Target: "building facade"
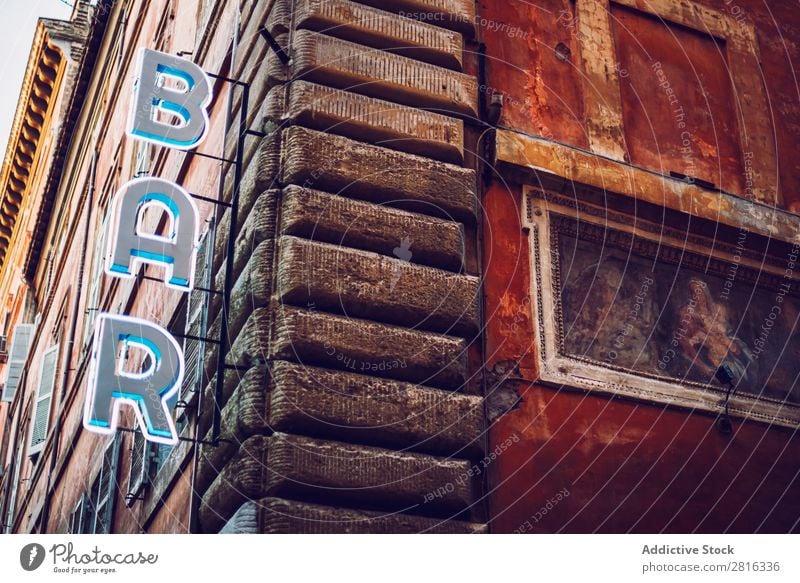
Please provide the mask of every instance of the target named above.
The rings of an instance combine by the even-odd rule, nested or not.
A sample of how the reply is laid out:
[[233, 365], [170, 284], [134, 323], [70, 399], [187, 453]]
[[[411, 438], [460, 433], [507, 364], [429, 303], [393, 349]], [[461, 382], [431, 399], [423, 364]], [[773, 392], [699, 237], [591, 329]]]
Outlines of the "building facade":
[[[724, 0], [543, 0], [537, 3], [460, 0], [228, 0], [77, 1], [70, 23], [40, 22], [3, 167], [4, 197], [0, 222], [0, 292], [6, 305], [0, 500], [5, 532], [296, 533], [355, 532], [793, 532], [800, 528], [800, 459], [796, 265], [800, 251], [796, 196], [798, 97], [787, 71], [800, 59], [792, 37], [798, 18], [788, 7]], [[159, 323], [179, 338], [186, 356], [186, 373], [173, 413], [182, 440], [174, 447], [146, 443], [127, 409], [114, 436], [87, 432], [82, 420], [97, 315], [106, 311]], [[193, 292], [183, 293], [160, 286], [161, 267], [145, 265], [131, 281], [104, 274], [113, 196], [128, 179], [150, 175], [179, 183], [195, 197], [202, 221]], [[214, 89], [206, 141], [189, 153], [153, 145], [126, 134], [139, 48], [186, 57], [210, 74]], [[169, 228], [160, 210], [143, 209], [140, 223], [153, 234]], [[145, 355], [124, 354], [130, 372], [148, 369]]]

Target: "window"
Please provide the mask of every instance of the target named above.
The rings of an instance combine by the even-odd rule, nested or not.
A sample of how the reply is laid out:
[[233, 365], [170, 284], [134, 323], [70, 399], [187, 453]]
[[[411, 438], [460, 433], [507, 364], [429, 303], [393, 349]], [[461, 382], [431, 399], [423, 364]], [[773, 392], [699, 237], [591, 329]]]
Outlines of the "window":
[[155, 146], [147, 142], [141, 141], [136, 141], [134, 147], [134, 178], [137, 178], [149, 175], [151, 172], [151, 166], [153, 162], [153, 154]]
[[198, 14], [197, 21], [198, 25], [196, 29], [196, 37], [195, 42], [197, 43], [204, 32], [212, 14], [215, 3], [213, 0], [201, 0], [198, 4]]
[[163, 14], [153, 38], [152, 46], [158, 51], [169, 52], [174, 29], [174, 8], [171, 0], [168, 0], [167, 4], [164, 8]]
[[109, 228], [109, 213], [102, 219], [102, 225], [97, 235], [94, 249], [92, 255], [92, 268], [88, 287], [87, 310], [84, 328], [84, 345], [86, 346], [93, 334], [94, 323], [101, 306], [103, 281], [103, 264], [105, 260], [106, 252], [107, 233]]
[[136, 423], [134, 426], [134, 432], [132, 435], [131, 459], [129, 476], [129, 484], [126, 499], [129, 501], [136, 499], [140, 493], [149, 483], [151, 474], [152, 456], [152, 451]]
[[[180, 303], [169, 329], [173, 334], [193, 337], [184, 339], [185, 372], [182, 386], [176, 404], [172, 406], [174, 412], [176, 430], [179, 436], [188, 424], [186, 412], [193, 397], [204, 388], [204, 362], [205, 342], [194, 338], [205, 338], [207, 334], [208, 294], [206, 290], [210, 289], [214, 241], [214, 227], [213, 222], [201, 239], [196, 260], [196, 268], [194, 278], [194, 287], [187, 300]], [[153, 449], [151, 456], [154, 464], [153, 475], [157, 474], [163, 466], [173, 449], [172, 445], [150, 444]]]
[[34, 329], [33, 324], [20, 324], [14, 327], [8, 362], [6, 382], [3, 389], [2, 396], [2, 401], [12, 401], [13, 397], [21, 376], [27, 358]]
[[48, 349], [44, 354], [41, 367], [39, 383], [34, 411], [29, 451], [29, 455], [37, 454], [43, 449], [47, 436], [52, 397], [54, 388], [58, 361], [58, 345], [56, 344]]
[[[21, 442], [17, 448], [17, 454], [14, 462], [13, 477], [11, 484], [11, 492], [5, 522], [6, 528], [6, 532], [10, 532], [13, 526], [14, 519], [15, 515], [17, 494], [19, 486], [20, 472], [23, 456], [23, 446]], [[24, 436], [28, 426], [24, 423], [18, 435]]]
[[[209, 291], [204, 291], [211, 288], [211, 277], [214, 242], [214, 227], [213, 222], [201, 240], [197, 254], [194, 287], [188, 298], [187, 315], [185, 329], [185, 335], [197, 338], [206, 338], [208, 330], [208, 309]], [[194, 394], [204, 389], [204, 380], [203, 376], [204, 364], [205, 342], [191, 338], [184, 338], [185, 373], [179, 400], [185, 403], [189, 401]]]
[[77, 534], [106, 534], [111, 533], [117, 488], [117, 470], [119, 451], [120, 434], [116, 433], [106, 446], [101, 467], [88, 493], [84, 493], [79, 500], [70, 518], [70, 533]]

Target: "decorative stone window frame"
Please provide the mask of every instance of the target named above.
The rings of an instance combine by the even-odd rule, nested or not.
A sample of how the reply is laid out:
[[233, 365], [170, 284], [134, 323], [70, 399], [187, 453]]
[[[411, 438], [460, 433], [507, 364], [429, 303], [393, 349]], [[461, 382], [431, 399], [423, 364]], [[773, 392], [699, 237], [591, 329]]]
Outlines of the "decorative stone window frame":
[[[524, 191], [523, 225], [529, 232], [531, 267], [530, 292], [540, 382], [561, 390], [586, 390], [613, 396], [669, 405], [696, 411], [718, 414], [724, 410], [725, 388], [625, 369], [588, 358], [568, 355], [560, 351], [563, 320], [558, 283], [559, 257], [551, 236], [551, 223], [555, 217], [564, 217], [571, 220], [580, 219], [581, 225], [596, 225], [603, 229], [610, 229], [637, 239], [645, 246], [673, 247], [679, 252], [705, 257], [711, 256], [721, 262], [734, 262], [735, 247], [653, 223], [637, 218], [634, 224], [628, 215], [580, 202], [575, 199], [534, 187], [526, 187]], [[800, 424], [800, 406], [738, 392], [730, 397], [729, 412], [733, 416], [794, 428]], [[784, 276], [784, 269], [764, 263], [746, 251], [737, 262], [740, 267], [756, 269], [779, 278]]]
[[760, 64], [760, 56], [755, 28], [752, 24], [689, 0], [576, 0], [575, 11], [577, 26], [577, 36], [585, 82], [584, 100], [590, 149], [595, 153], [620, 161], [625, 161], [625, 149], [622, 101], [615, 46], [612, 40], [611, 3], [627, 7], [717, 38], [725, 42], [726, 58], [739, 104], [740, 145], [743, 153], [758, 152], [752, 159], [753, 196], [759, 201], [769, 204], [780, 204], [776, 168], [777, 156], [769, 105]]

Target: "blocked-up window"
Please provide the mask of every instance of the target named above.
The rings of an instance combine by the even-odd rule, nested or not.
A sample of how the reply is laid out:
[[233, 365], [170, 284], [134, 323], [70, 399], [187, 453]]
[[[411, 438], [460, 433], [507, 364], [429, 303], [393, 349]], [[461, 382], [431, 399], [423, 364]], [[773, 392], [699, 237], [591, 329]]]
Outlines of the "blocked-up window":
[[32, 337], [34, 332], [34, 324], [18, 324], [14, 329], [11, 341], [11, 348], [9, 353], [7, 369], [7, 378], [2, 393], [2, 400], [10, 402], [13, 398], [21, 376], [28, 354]]
[[56, 344], [48, 349], [43, 355], [32, 426], [29, 451], [29, 455], [38, 454], [44, 447], [47, 436], [53, 391], [54, 391], [58, 361], [59, 345]]
[[702, 30], [688, 28], [648, 13], [611, 2], [611, 26], [618, 64], [625, 142], [631, 162], [667, 175], [671, 174], [701, 180], [726, 191], [741, 194], [744, 186], [744, 164], [737, 110], [737, 99], [727, 58], [727, 42]]

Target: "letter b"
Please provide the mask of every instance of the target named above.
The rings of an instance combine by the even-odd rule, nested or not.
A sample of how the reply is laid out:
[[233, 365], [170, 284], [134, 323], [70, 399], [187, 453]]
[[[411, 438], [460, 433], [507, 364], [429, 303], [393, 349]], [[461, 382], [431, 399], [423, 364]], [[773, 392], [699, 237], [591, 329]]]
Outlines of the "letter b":
[[[90, 374], [84, 410], [84, 427], [93, 432], [107, 434], [115, 432], [117, 428], [120, 406], [123, 402], [133, 406], [143, 434], [150, 441], [173, 445], [177, 444], [178, 439], [168, 402], [177, 394], [183, 380], [184, 366], [183, 354], [175, 339], [164, 329], [154, 324], [132, 317], [103, 314], [98, 316], [95, 328], [95, 341], [90, 363]], [[145, 371], [138, 373], [127, 372], [130, 347], [143, 350], [149, 358], [149, 367]]]
[[[209, 120], [206, 108], [211, 101], [212, 91], [211, 83], [203, 70], [189, 60], [144, 48], [139, 52], [139, 74], [135, 82], [132, 108], [128, 124], [128, 133], [135, 138], [174, 148], [187, 150], [198, 146], [206, 136]], [[158, 118], [165, 115], [177, 120], [177, 126]], [[167, 87], [167, 81], [173, 82], [171, 87]]]

